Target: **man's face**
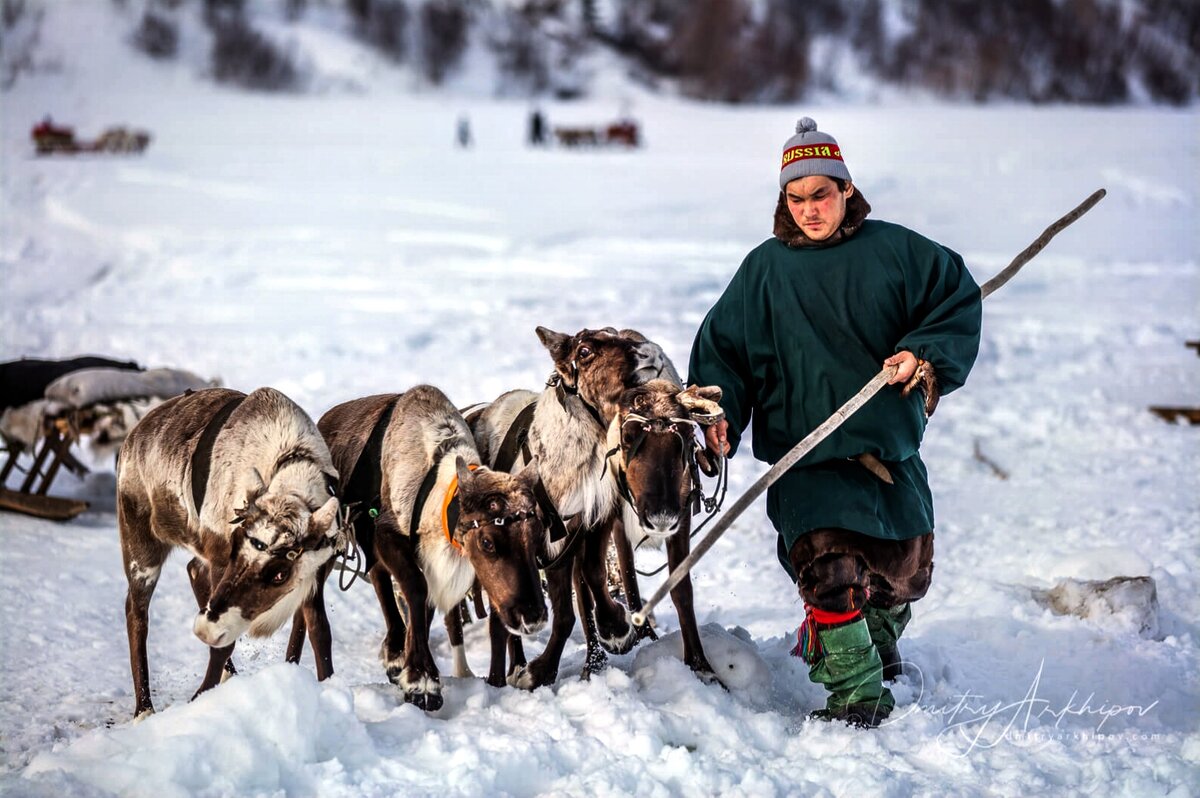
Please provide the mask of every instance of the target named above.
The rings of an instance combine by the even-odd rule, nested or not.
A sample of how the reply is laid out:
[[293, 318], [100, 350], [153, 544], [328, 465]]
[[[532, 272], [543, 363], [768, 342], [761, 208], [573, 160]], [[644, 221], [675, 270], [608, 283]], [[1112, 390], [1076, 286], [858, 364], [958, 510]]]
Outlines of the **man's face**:
[[830, 237], [840, 226], [844, 218], [847, 200], [854, 192], [853, 184], [847, 183], [845, 192], [840, 191], [836, 182], [831, 177], [815, 175], [796, 179], [788, 183], [785, 189], [787, 205], [796, 223], [808, 238], [819, 242]]

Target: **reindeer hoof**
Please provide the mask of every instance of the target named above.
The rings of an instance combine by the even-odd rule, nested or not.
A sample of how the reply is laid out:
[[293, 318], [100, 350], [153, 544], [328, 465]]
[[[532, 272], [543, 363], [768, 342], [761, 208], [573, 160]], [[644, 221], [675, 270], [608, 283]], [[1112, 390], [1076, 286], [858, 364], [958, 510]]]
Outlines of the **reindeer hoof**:
[[380, 661], [388, 674], [389, 679], [394, 684], [399, 684], [393, 677], [393, 669], [398, 677], [404, 666], [404, 650], [402, 646], [393, 650], [388, 644], [388, 640], [385, 638], [380, 647], [379, 654]]
[[694, 674], [698, 680], [707, 685], [716, 685], [727, 691], [728, 689], [719, 678], [709, 664], [705, 662], [698, 665], [693, 665], [692, 668]]
[[405, 701], [427, 712], [435, 712], [443, 706], [443, 699], [441, 695], [437, 693], [430, 693], [426, 694], [418, 693], [405, 693]]
[[537, 686], [534, 682], [534, 678], [527, 665], [522, 665], [513, 669], [507, 678], [507, 683], [511, 686], [519, 689], [532, 690]]
[[397, 685], [403, 690], [405, 701], [427, 711], [431, 712], [441, 708], [443, 702], [440, 683], [436, 676], [420, 675], [410, 670], [401, 671]]
[[610, 653], [619, 655], [629, 652], [637, 640], [637, 629], [632, 622], [632, 614], [626, 609], [622, 621], [624, 625], [623, 629], [618, 625], [610, 629], [602, 629], [597, 624], [597, 636], [602, 647]]
[[137, 711], [136, 711], [133, 719], [133, 723], [139, 723], [145, 720], [155, 712], [152, 706], [150, 706]]
[[649, 622], [640, 626], [635, 626], [635, 638], [634, 643], [635, 645], [645, 639], [656, 641], [659, 639], [657, 634], [652, 624]]
[[540, 668], [531, 663], [518, 666], [509, 674], [507, 681], [509, 685], [519, 689], [532, 690], [542, 686], [553, 684], [557, 676], [557, 671], [550, 673], [542, 673]]
[[223, 667], [220, 681], [222, 684], [232, 677], [239, 673], [233, 663], [232, 659], [228, 659]]

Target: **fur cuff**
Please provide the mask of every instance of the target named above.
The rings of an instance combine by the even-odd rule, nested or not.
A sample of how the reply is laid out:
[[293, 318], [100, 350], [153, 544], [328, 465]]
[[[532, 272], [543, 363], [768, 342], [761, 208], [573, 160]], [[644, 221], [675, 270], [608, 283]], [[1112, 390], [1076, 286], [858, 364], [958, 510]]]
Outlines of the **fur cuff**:
[[940, 388], [935, 369], [928, 360], [918, 359], [918, 366], [913, 375], [902, 390], [901, 395], [906, 398], [914, 389], [920, 388], [924, 395], [924, 407], [926, 418], [931, 417], [937, 407], [940, 397]]

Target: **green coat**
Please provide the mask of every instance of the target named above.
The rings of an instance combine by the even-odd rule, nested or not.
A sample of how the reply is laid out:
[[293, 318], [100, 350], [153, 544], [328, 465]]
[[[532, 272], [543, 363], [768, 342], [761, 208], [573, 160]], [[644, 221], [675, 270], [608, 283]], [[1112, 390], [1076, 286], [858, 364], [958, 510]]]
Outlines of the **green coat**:
[[[752, 250], [700, 327], [691, 351], [689, 383], [720, 386], [734, 451], [745, 428], [752, 423], [754, 456], [773, 464], [866, 384], [881, 368], [883, 359], [905, 349], [934, 365], [943, 395], [963, 385], [978, 352], [981, 317], [981, 292], [958, 254], [899, 225], [868, 220], [851, 236], [825, 248], [793, 248], [774, 238]], [[908, 539], [933, 531], [934, 517], [926, 470], [917, 452], [927, 423], [919, 390], [902, 399], [899, 386], [886, 387], [778, 481], [768, 492], [768, 514], [782, 537], [783, 554], [800, 535], [818, 528], [844, 528], [886, 539]], [[850, 457], [864, 453], [874, 454], [887, 466], [896, 484], [888, 485]]]

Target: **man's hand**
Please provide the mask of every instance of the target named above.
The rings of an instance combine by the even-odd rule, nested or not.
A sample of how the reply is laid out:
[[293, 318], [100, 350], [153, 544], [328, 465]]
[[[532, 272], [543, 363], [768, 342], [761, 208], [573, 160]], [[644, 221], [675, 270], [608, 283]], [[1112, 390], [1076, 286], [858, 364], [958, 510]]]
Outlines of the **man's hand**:
[[910, 352], [906, 350], [898, 353], [886, 359], [883, 363], [885, 367], [894, 365], [898, 367], [896, 372], [887, 384], [907, 383], [912, 377], [916, 371], [918, 364], [918, 359]]
[[730, 447], [727, 441], [727, 434], [728, 424], [727, 420], [723, 419], [705, 428], [705, 440], [707, 449], [715, 454], [722, 456], [728, 454]]

